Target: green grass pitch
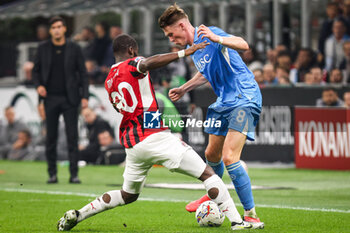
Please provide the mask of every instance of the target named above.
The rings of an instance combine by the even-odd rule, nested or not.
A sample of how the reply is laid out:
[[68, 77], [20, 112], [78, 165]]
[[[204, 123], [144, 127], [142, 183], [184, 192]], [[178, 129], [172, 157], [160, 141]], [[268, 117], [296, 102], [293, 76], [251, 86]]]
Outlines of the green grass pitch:
[[[265, 230], [247, 230], [243, 232], [253, 232], [284, 233], [288, 232], [319, 233], [339, 233], [350, 232], [350, 172], [289, 169], [282, 169], [250, 168], [249, 173], [253, 185], [260, 185], [270, 187], [287, 187], [291, 189], [269, 190], [253, 190], [259, 216], [265, 223]], [[121, 188], [123, 168], [115, 166], [88, 166], [80, 169], [80, 177], [83, 183], [79, 185], [68, 184], [68, 168], [60, 165], [58, 174], [59, 184], [49, 185], [45, 184], [47, 177], [45, 162], [20, 162], [0, 161], [0, 232], [55, 232], [57, 220], [69, 209], [78, 209], [106, 191]], [[197, 225], [194, 213], [187, 213], [184, 208], [187, 202], [201, 196], [205, 192], [200, 190], [184, 190], [149, 188], [145, 187], [138, 201], [129, 205], [110, 210], [88, 219], [77, 225], [71, 232], [201, 232], [230, 232], [230, 224], [227, 219], [220, 228], [202, 228]], [[165, 168], [152, 168], [146, 183], [200, 183], [193, 179], [180, 174], [169, 173]], [[231, 189], [230, 193], [238, 207], [239, 213], [244, 212], [235, 192]], [[229, 179], [226, 173], [224, 179], [225, 183], [229, 183]]]

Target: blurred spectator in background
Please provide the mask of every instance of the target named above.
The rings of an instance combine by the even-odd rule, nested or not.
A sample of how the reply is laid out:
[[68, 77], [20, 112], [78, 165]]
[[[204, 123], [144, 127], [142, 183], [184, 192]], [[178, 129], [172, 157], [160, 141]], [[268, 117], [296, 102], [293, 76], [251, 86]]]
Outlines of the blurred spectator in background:
[[27, 130], [22, 130], [18, 132], [17, 140], [16, 140], [13, 144], [8, 154], [7, 159], [12, 160], [35, 160], [35, 156], [34, 149], [31, 143], [31, 133]]
[[120, 27], [116, 25], [112, 25], [109, 30], [109, 36], [112, 41], [119, 35], [123, 33], [122, 29]]
[[276, 55], [277, 55], [275, 50], [273, 49], [268, 49], [266, 53], [266, 57], [267, 59], [265, 63], [266, 64], [270, 64], [274, 65], [276, 62]]
[[6, 108], [5, 109], [5, 117], [7, 121], [7, 125], [4, 128], [2, 134], [1, 132], [1, 137], [2, 137], [0, 141], [1, 145], [0, 146], [0, 157], [5, 158], [7, 158], [8, 153], [11, 149], [13, 145], [16, 141], [18, 137], [18, 133], [23, 130], [27, 130], [25, 124], [20, 121], [15, 119], [15, 112], [14, 108], [11, 106]]
[[328, 37], [332, 34], [332, 28], [334, 19], [339, 15], [339, 8], [337, 3], [331, 2], [327, 4], [326, 12], [327, 16], [327, 18], [322, 24], [319, 36], [318, 47], [319, 52], [323, 55], [325, 54], [324, 50], [325, 46], [325, 42]]
[[344, 85], [345, 84], [350, 82], [350, 41], [346, 41], [345, 43], [344, 41], [343, 48], [344, 54], [344, 58], [341, 63], [339, 68], [342, 70], [344, 78], [343, 81]]
[[308, 72], [307, 72], [304, 77], [304, 83], [308, 85], [312, 85], [315, 84], [315, 80], [313, 74], [310, 72], [312, 71]]
[[41, 42], [39, 41], [44, 41], [49, 39], [49, 30], [47, 25], [41, 24], [37, 26], [36, 31], [36, 36], [38, 41]]
[[[109, 29], [109, 37], [112, 42], [117, 36], [123, 33], [122, 29], [118, 26], [116, 25], [112, 25]], [[111, 42], [110, 47], [107, 51], [107, 57], [109, 57], [112, 66], [115, 62], [115, 60], [113, 52], [113, 47]], [[103, 71], [104, 73], [109, 72], [109, 67], [105, 70], [107, 71]], [[104, 78], [105, 80], [105, 77]]]
[[339, 14], [342, 14], [342, 12], [344, 0], [331, 0], [331, 2], [333, 2], [337, 4], [338, 4], [339, 10]]
[[88, 138], [89, 142], [87, 146], [86, 147], [82, 146], [79, 146], [80, 152], [80, 158], [78, 159], [82, 160], [86, 161], [86, 162], [95, 164], [101, 155], [101, 146], [99, 142], [98, 137], [99, 133], [103, 132], [104, 131], [108, 131], [112, 136], [114, 139], [114, 134], [113, 130], [107, 121], [104, 120], [100, 117], [90, 108], [84, 108], [81, 113], [83, 117], [86, 124], [87, 130], [88, 128]]
[[299, 50], [296, 60], [294, 64], [294, 68], [290, 70], [290, 76], [289, 74], [290, 81], [291, 83], [304, 82], [304, 76], [316, 62], [315, 55], [311, 48], [303, 48]]
[[324, 86], [325, 82], [323, 76], [324, 76], [321, 68], [317, 66], [315, 66], [310, 69], [310, 73], [312, 74], [313, 78], [313, 83], [319, 85], [323, 84]]
[[94, 40], [93, 45], [93, 50], [92, 59], [95, 60], [100, 67], [110, 67], [114, 62], [114, 57], [110, 57], [111, 53], [110, 55], [109, 49], [111, 48], [111, 44], [112, 42], [108, 34], [108, 25], [104, 22], [100, 22], [95, 25], [95, 31], [97, 36]]
[[271, 64], [266, 64], [265, 66], [264, 64], [263, 71], [264, 85], [267, 86], [272, 85], [276, 85], [278, 84], [278, 80], [275, 73], [274, 66]]
[[343, 12], [342, 17], [344, 20], [346, 24], [347, 30], [347, 34], [350, 35], [350, 0], [345, 0], [343, 3], [341, 8]]
[[85, 26], [81, 31], [80, 33], [76, 34], [73, 38], [73, 40], [77, 42], [84, 47], [86, 46], [87, 42], [92, 42], [95, 38], [95, 33], [93, 28], [89, 26]]
[[261, 69], [256, 69], [258, 70], [254, 70], [253, 73], [254, 76], [256, 81], [261, 89], [262, 88], [265, 86], [264, 81], [263, 70]]
[[292, 59], [288, 51], [282, 51], [278, 53], [276, 60], [276, 66], [281, 67], [289, 71], [290, 71], [292, 64]]
[[282, 52], [288, 52], [288, 48], [283, 44], [279, 44], [275, 47], [274, 51], [275, 49], [275, 54], [277, 57], [279, 53], [280, 54]]
[[95, 37], [95, 33], [92, 27], [87, 26], [83, 28], [82, 31], [73, 37], [73, 40], [77, 42], [82, 48], [83, 55], [85, 59], [92, 59], [93, 55], [93, 48], [94, 44], [93, 44]]
[[328, 72], [334, 68], [339, 68], [341, 63], [344, 58], [344, 54], [343, 47], [344, 42], [350, 40], [350, 36], [346, 34], [346, 27], [344, 21], [340, 19], [336, 19], [335, 21], [334, 19], [332, 30], [333, 34], [326, 40], [325, 45], [325, 67]]
[[32, 77], [32, 72], [34, 65], [34, 63], [30, 61], [26, 61], [23, 65], [22, 68], [24, 73], [24, 77], [25, 79], [22, 83], [23, 85], [28, 86], [33, 86], [34, 84]]
[[279, 86], [280, 85], [290, 85], [289, 74], [289, 70], [283, 67], [281, 67], [277, 66], [275, 70], [276, 77], [278, 81]]
[[334, 84], [342, 84], [343, 80], [343, 75], [339, 68], [335, 68], [331, 70], [329, 79], [329, 83]]
[[[190, 75], [189, 72], [189, 66], [184, 58], [180, 58], [172, 63], [170, 63], [167, 67], [170, 73], [171, 78], [170, 82], [175, 82], [172, 84], [176, 86], [176, 87], [180, 86], [188, 80]], [[184, 48], [178, 45], [172, 43], [170, 47], [170, 52], [177, 52]]]
[[115, 139], [114, 138], [108, 130], [103, 130], [105, 131], [101, 131], [98, 135], [98, 141], [101, 148], [102, 150], [102, 147], [107, 147], [111, 145], [115, 142]]
[[104, 76], [94, 60], [90, 60], [88, 58], [85, 62], [86, 70], [87, 70], [87, 74], [89, 82], [89, 84], [103, 84], [105, 80], [105, 76]]
[[100, 164], [104, 163], [105, 164], [120, 164], [124, 162], [126, 157], [126, 154], [124, 150], [124, 147], [117, 143], [109, 131], [106, 130], [101, 132], [98, 135], [98, 141], [100, 146], [101, 156], [96, 163]]
[[350, 106], [350, 91], [348, 91], [343, 94], [344, 103], [344, 107], [348, 108], [349, 110]]
[[248, 50], [244, 51], [242, 55], [242, 58], [245, 63], [250, 70], [261, 69], [263, 68], [263, 63], [259, 60], [258, 55], [256, 48], [252, 45], [250, 45]]
[[340, 107], [344, 105], [343, 101], [338, 98], [338, 95], [335, 89], [333, 88], [327, 87], [329, 88], [325, 88], [322, 92], [322, 97], [316, 100], [316, 106], [319, 107], [333, 107], [337, 106]]
[[265, 64], [273, 64], [271, 65], [275, 66], [277, 62], [277, 58], [278, 54], [283, 53], [288, 53], [288, 50], [286, 46], [282, 44], [278, 44], [274, 49], [268, 49], [266, 53], [267, 62], [266, 60]]

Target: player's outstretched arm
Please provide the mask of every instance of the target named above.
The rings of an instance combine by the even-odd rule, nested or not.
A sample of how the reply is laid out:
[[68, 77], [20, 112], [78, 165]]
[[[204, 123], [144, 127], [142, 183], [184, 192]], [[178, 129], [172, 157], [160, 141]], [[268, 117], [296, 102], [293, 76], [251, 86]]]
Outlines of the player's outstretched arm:
[[166, 65], [182, 57], [191, 55], [199, 49], [205, 48], [209, 43], [210, 42], [205, 41], [199, 44], [195, 44], [187, 49], [176, 52], [155, 55], [145, 59], [141, 60], [138, 66], [139, 71], [143, 73], [149, 70], [155, 69]]
[[168, 94], [170, 99], [174, 102], [175, 102], [181, 98], [186, 92], [190, 91], [195, 88], [204, 84], [209, 81], [199, 72], [197, 72], [193, 78], [188, 81], [180, 87], [171, 89]]
[[198, 31], [198, 37], [200, 36], [205, 37], [211, 40], [212, 42], [219, 43], [229, 48], [237, 50], [247, 50], [249, 49], [249, 45], [248, 44], [243, 38], [234, 36], [226, 37], [224, 37], [217, 35], [210, 30], [209, 28], [202, 24], [202, 25], [199, 26]]

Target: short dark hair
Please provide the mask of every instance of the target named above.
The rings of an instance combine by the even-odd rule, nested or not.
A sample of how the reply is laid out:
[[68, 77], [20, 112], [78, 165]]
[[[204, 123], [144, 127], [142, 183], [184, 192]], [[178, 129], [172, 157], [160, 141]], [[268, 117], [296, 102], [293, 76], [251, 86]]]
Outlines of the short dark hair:
[[325, 87], [322, 92], [322, 93], [328, 91], [332, 91], [336, 93], [337, 93], [336, 89], [333, 87]]
[[183, 18], [188, 18], [187, 14], [184, 11], [184, 10], [179, 7], [178, 7], [176, 3], [173, 4], [175, 5], [172, 5], [166, 9], [158, 19], [158, 23], [160, 27], [160, 28], [164, 28], [173, 24], [179, 20]]
[[280, 69], [289, 74], [290, 71], [288, 71], [290, 70], [282, 66], [277, 65], [276, 67], [275, 65], [275, 71], [277, 71], [277, 69]]
[[113, 40], [113, 53], [116, 55], [122, 55], [128, 52], [129, 47], [131, 47], [136, 50], [138, 47], [136, 40], [134, 38], [127, 34], [122, 34], [118, 36]]
[[345, 18], [339, 17], [338, 17], [334, 19], [333, 24], [333, 26], [335, 22], [341, 22], [344, 27], [346, 27], [347, 24], [345, 20], [343, 19]]
[[327, 7], [326, 5], [327, 9], [329, 7], [337, 7], [335, 8], [339, 9], [339, 7], [338, 3], [334, 2], [331, 2], [327, 3]]
[[287, 56], [291, 58], [290, 52], [286, 50], [284, 50], [280, 51], [277, 55], [277, 58]]
[[343, 74], [340, 69], [335, 67], [336, 68], [332, 68], [330, 72], [330, 75], [335, 71], [337, 70], [340, 71], [341, 76], [343, 77]]
[[39, 28], [43, 28], [47, 30], [48, 28], [49, 27], [45, 24], [40, 24], [36, 27]]
[[316, 65], [315, 65], [311, 67], [310, 70], [311, 71], [313, 69], [321, 69], [322, 72], [322, 68], [320, 66]]
[[66, 21], [64, 20], [65, 19], [59, 16], [56, 16], [52, 17], [49, 21], [49, 25], [51, 28], [52, 24], [53, 24], [57, 22], [62, 22], [63, 25], [66, 26]]
[[31, 132], [27, 129], [23, 129], [18, 132], [21, 133], [25, 134], [28, 139], [31, 139]]
[[100, 25], [103, 29], [106, 34], [109, 29], [109, 26], [107, 22], [103, 21], [99, 21], [101, 22], [97, 22], [96, 25]]
[[314, 51], [310, 48], [306, 47], [303, 47], [299, 49], [299, 53], [300, 51], [304, 51], [310, 54], [309, 55], [309, 56], [313, 56], [314, 55]]
[[90, 26], [84, 26], [83, 29], [89, 31], [91, 33], [95, 33], [93, 28]]

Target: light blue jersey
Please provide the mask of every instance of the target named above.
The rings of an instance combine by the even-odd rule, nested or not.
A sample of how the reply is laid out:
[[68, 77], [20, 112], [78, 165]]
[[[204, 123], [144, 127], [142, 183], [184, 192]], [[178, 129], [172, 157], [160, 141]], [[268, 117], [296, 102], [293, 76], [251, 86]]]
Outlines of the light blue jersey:
[[[246, 66], [237, 52], [218, 43], [215, 43], [206, 38], [198, 38], [197, 34], [198, 28], [195, 28], [194, 45], [207, 40], [210, 44], [203, 49], [198, 50], [191, 56], [197, 69], [210, 83], [214, 91], [218, 97], [215, 103], [208, 107], [207, 116], [207, 120], [217, 120], [221, 121], [221, 126], [217, 127], [205, 127], [204, 131], [210, 134], [226, 136], [229, 129], [238, 131], [246, 135], [249, 140], [254, 140], [255, 136], [255, 129], [260, 117], [262, 102], [261, 92], [252, 72]], [[209, 27], [211, 31], [217, 35], [224, 37], [229, 37], [233, 36], [216, 27]]]
[[[232, 107], [246, 105], [252, 105], [261, 109], [262, 99], [260, 89], [254, 78], [254, 76], [242, 60], [239, 54], [234, 50], [226, 47], [218, 43], [214, 43], [207, 38], [200, 39], [197, 35], [198, 27], [195, 27], [194, 44], [198, 44], [206, 40], [211, 43], [203, 49], [196, 51], [191, 57], [197, 69], [210, 83], [214, 91], [218, 97], [215, 105], [222, 106], [230, 106]], [[228, 34], [219, 28], [215, 27], [209, 27], [214, 34], [224, 37], [228, 37], [233, 36]]]
[[[197, 51], [191, 56], [197, 69], [210, 83], [214, 91], [218, 97], [216, 102], [209, 106], [207, 112], [207, 120], [220, 121], [221, 126], [211, 126], [205, 127], [204, 131], [209, 134], [226, 136], [230, 129], [240, 132], [245, 135], [248, 140], [255, 140], [255, 129], [260, 117], [262, 101], [261, 93], [252, 73], [246, 66], [237, 52], [218, 43], [215, 43], [206, 38], [198, 38], [197, 34], [198, 28], [195, 28], [194, 45], [207, 40], [210, 44], [203, 49]], [[239, 161], [236, 163], [227, 164], [225, 165], [245, 210], [251, 210], [255, 205], [251, 189], [251, 185], [249, 177]], [[209, 27], [211, 31], [217, 35], [224, 37], [228, 37], [232, 36], [215, 27]], [[223, 171], [223, 162], [219, 163], [212, 163], [211, 165], [219, 176]]]

